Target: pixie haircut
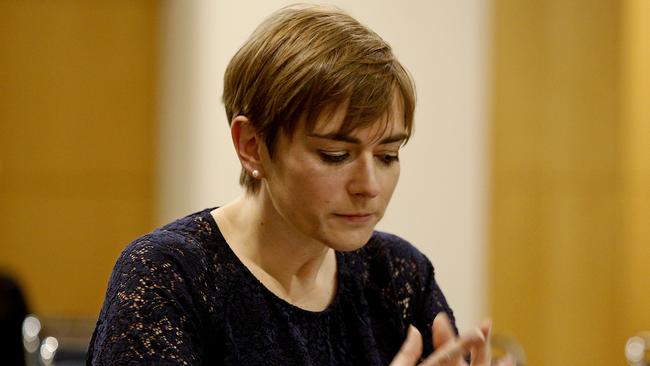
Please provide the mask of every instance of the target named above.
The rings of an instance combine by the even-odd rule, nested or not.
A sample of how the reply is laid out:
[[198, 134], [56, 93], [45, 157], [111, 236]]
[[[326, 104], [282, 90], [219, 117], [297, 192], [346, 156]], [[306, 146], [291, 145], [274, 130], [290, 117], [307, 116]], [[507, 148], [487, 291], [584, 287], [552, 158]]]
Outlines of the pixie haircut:
[[[238, 115], [245, 116], [264, 141], [272, 158], [279, 132], [292, 138], [299, 123], [303, 123], [306, 131], [313, 131], [317, 120], [343, 106], [348, 107], [339, 133], [346, 134], [384, 120], [384, 130], [391, 116], [394, 98], [398, 98], [408, 139], [412, 132], [415, 103], [415, 86], [409, 74], [393, 55], [391, 47], [380, 36], [337, 8], [314, 5], [294, 5], [275, 12], [258, 27], [231, 60], [225, 72], [223, 99], [229, 124]], [[253, 178], [242, 168], [239, 182], [250, 194], [259, 191], [260, 181]]]

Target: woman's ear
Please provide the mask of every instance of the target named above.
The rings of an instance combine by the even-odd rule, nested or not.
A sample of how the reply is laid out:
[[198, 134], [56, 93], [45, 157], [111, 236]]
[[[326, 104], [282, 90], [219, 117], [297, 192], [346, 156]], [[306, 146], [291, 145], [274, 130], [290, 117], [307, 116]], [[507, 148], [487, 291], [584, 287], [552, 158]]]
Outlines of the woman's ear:
[[239, 114], [231, 121], [231, 137], [242, 167], [250, 174], [255, 170], [261, 173], [261, 169], [260, 153], [263, 143], [258, 134], [255, 130], [252, 124], [248, 118]]

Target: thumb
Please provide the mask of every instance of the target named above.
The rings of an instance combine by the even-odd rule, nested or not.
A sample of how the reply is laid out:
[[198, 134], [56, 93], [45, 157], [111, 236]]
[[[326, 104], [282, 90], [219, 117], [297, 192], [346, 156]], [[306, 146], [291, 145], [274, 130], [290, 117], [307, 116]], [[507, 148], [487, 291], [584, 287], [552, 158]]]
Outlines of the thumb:
[[402, 345], [399, 351], [390, 364], [390, 366], [415, 366], [419, 361], [422, 350], [422, 338], [420, 333], [412, 324], [409, 328], [406, 339]]
[[440, 311], [436, 316], [433, 322], [432, 328], [433, 344], [435, 349], [439, 348], [448, 341], [453, 340], [456, 336], [452, 327], [449, 319], [446, 313]]

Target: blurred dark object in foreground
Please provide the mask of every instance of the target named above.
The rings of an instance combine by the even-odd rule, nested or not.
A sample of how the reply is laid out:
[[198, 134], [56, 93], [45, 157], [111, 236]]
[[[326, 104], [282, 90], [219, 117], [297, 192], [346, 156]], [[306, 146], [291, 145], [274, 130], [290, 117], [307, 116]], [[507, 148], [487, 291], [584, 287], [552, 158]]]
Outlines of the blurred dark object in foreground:
[[25, 359], [22, 340], [22, 325], [24, 320], [28, 313], [27, 304], [20, 288], [16, 280], [5, 274], [0, 274], [0, 356], [3, 365], [25, 365]]

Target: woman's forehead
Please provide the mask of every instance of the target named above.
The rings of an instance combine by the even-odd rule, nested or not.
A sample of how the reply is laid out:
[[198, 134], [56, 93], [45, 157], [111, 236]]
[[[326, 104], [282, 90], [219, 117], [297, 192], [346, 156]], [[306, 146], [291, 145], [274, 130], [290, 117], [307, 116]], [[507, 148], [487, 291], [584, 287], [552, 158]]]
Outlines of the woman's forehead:
[[321, 120], [317, 122], [311, 131], [303, 130], [307, 136], [339, 141], [354, 143], [374, 143], [379, 142], [383, 143], [401, 141], [406, 140], [408, 136], [405, 130], [404, 122], [402, 117], [392, 115], [396, 118], [383, 117], [375, 121], [351, 130], [345, 127], [344, 120], [332, 120], [334, 121]]
[[402, 133], [405, 131], [405, 123], [401, 98], [396, 95], [393, 100], [389, 108], [380, 115], [374, 118], [358, 119], [350, 118], [348, 111], [349, 107], [347, 102], [338, 105], [334, 107], [325, 108], [311, 124], [307, 123], [303, 123], [307, 134], [330, 135], [334, 134], [341, 135], [347, 135], [368, 134], [373, 137], [380, 138], [387, 134]]

